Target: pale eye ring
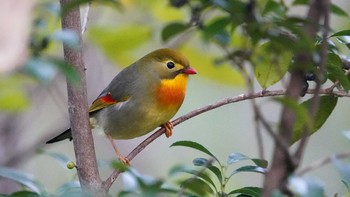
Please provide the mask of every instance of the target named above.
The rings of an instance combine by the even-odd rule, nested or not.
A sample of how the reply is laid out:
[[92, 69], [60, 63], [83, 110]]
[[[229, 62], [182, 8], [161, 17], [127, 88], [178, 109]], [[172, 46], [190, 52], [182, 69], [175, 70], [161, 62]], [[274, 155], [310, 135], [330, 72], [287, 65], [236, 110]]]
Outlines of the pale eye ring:
[[172, 69], [175, 67], [175, 63], [171, 61], [170, 61], [166, 63], [167, 68]]

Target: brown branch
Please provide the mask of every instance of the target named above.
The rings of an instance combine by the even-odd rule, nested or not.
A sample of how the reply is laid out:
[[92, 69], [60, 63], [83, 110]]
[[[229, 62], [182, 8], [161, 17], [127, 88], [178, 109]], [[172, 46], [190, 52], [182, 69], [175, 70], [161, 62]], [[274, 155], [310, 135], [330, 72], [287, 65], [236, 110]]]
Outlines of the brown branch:
[[[319, 107], [319, 103], [320, 99], [319, 95], [319, 91], [321, 88], [321, 81], [323, 81], [325, 77], [326, 73], [326, 67], [328, 48], [328, 44], [329, 22], [329, 10], [330, 4], [329, 0], [325, 0], [320, 3], [321, 5], [322, 3], [322, 11], [324, 15], [323, 35], [321, 36], [323, 37], [321, 45], [320, 58], [320, 62], [318, 65], [319, 67], [316, 73], [316, 82], [315, 93], [313, 96], [310, 108], [309, 109], [309, 115], [312, 120], [314, 120], [316, 115], [317, 110]], [[308, 137], [310, 133], [310, 129], [306, 126], [303, 132], [303, 136], [300, 141], [299, 145], [293, 156], [294, 163], [298, 166], [300, 162], [304, 152], [307, 142]]]
[[[271, 91], [267, 90], [263, 90], [255, 93], [243, 94], [236, 96], [228, 98], [222, 99], [214, 103], [200, 108], [192, 111], [172, 121], [174, 127], [179, 124], [189, 119], [199, 115], [208, 111], [210, 111], [228, 104], [244, 101], [249, 99], [260, 98], [279, 96], [286, 95], [286, 91], [282, 90], [275, 90]], [[130, 161], [142, 151], [146, 147], [156, 139], [161, 136], [164, 132], [163, 128], [156, 131], [146, 139], [142, 142], [128, 154], [126, 158]], [[115, 170], [103, 184], [104, 189], [109, 189], [115, 180], [116, 180], [120, 173], [119, 171]], [[350, 94], [348, 93], [336, 91], [334, 92], [330, 92], [325, 89], [321, 89], [319, 92], [320, 94], [329, 95], [333, 95], [341, 97], [350, 97]], [[314, 94], [314, 90], [311, 89], [306, 92], [309, 94]], [[268, 132], [272, 135], [276, 135], [272, 131]]]
[[[293, 173], [301, 158], [296, 159], [289, 154], [286, 154], [284, 150], [279, 147], [281, 146], [275, 146], [270, 169], [265, 177], [262, 196], [267, 197], [271, 196], [272, 192], [277, 189], [288, 195], [291, 195], [289, 191], [285, 187], [289, 174]], [[304, 83], [305, 69], [309, 65], [313, 63], [312, 58], [312, 52], [307, 50], [300, 50], [295, 56], [295, 60], [291, 70], [291, 76], [286, 93], [286, 97], [294, 101], [299, 101], [299, 95], [302, 91], [303, 85]], [[305, 23], [304, 30], [305, 39], [312, 40], [314, 39], [318, 30], [320, 18], [324, 13], [324, 0], [320, 4], [320, 0], [310, 0], [309, 8], [306, 19], [309, 23]], [[288, 143], [291, 143], [292, 136], [295, 120], [296, 122], [296, 115], [294, 111], [287, 106], [284, 106], [280, 122], [279, 134], [282, 139]], [[306, 143], [306, 138], [303, 138], [300, 148], [304, 148], [304, 143]], [[297, 40], [297, 42], [304, 42], [304, 40]], [[315, 94], [318, 95], [318, 91], [316, 88]], [[302, 151], [298, 150], [300, 154]]]
[[350, 151], [345, 152], [341, 153], [340, 153], [333, 155], [328, 156], [324, 158], [317, 160], [302, 168], [296, 171], [296, 175], [301, 176], [311, 171], [321, 167], [331, 162], [333, 157], [340, 159], [345, 159], [350, 157]]
[[[79, 38], [79, 42], [80, 44], [78, 49], [73, 49], [66, 45], [63, 46], [65, 60], [73, 66], [79, 77], [78, 82], [73, 84], [68, 79], [67, 82], [68, 102], [71, 128], [72, 132], [74, 148], [77, 166], [77, 170], [80, 183], [83, 190], [95, 196], [107, 196], [107, 190], [102, 189], [102, 184], [97, 167], [96, 157], [92, 135], [89, 125], [89, 118], [87, 96], [85, 71], [82, 55], [82, 51], [81, 24], [79, 7], [73, 9], [65, 15], [62, 15], [62, 29], [69, 29], [74, 31]], [[63, 10], [65, 5], [69, 4], [72, 0], [60, 0], [61, 10]]]

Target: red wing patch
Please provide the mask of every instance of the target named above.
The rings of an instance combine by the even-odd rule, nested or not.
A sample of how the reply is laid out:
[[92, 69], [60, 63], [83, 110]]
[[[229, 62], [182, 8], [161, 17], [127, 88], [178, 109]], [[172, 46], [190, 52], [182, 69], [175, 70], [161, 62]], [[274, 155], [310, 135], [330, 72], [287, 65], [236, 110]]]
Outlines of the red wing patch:
[[89, 113], [97, 111], [106, 107], [117, 103], [117, 101], [113, 99], [111, 93], [109, 92], [106, 93], [108, 94], [102, 95], [99, 97], [94, 101], [89, 109]]

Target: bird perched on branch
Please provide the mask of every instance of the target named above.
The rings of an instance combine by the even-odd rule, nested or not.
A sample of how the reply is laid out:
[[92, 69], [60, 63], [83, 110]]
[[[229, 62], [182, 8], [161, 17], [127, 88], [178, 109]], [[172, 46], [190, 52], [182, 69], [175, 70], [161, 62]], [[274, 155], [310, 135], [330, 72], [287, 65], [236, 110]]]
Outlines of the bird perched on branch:
[[[153, 51], [121, 71], [102, 92], [92, 104], [89, 110], [91, 129], [102, 129], [110, 141], [120, 160], [125, 163], [129, 163], [117, 149], [113, 139], [129, 139], [138, 137], [147, 134], [159, 126], [164, 127], [166, 136], [171, 137], [173, 126], [169, 120], [176, 114], [183, 102], [185, 95], [188, 76], [197, 73], [195, 69], [191, 67], [187, 58], [179, 52], [165, 48]], [[71, 129], [68, 129], [61, 134], [47, 142], [48, 144], [67, 139], [72, 139]]]

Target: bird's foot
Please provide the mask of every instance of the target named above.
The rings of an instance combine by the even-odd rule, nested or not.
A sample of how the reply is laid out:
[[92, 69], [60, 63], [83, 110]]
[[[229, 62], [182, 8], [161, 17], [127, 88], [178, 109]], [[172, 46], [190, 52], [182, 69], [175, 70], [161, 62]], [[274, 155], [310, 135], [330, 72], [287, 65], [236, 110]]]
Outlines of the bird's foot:
[[173, 132], [173, 124], [169, 121], [165, 123], [161, 126], [165, 128], [165, 134], [168, 139], [172, 134]]
[[113, 147], [113, 148], [115, 151], [120, 162], [126, 165], [130, 166], [130, 162], [129, 159], [128, 159], [121, 154], [116, 145], [113, 139], [110, 135], [107, 134], [107, 136], [111, 143]]

